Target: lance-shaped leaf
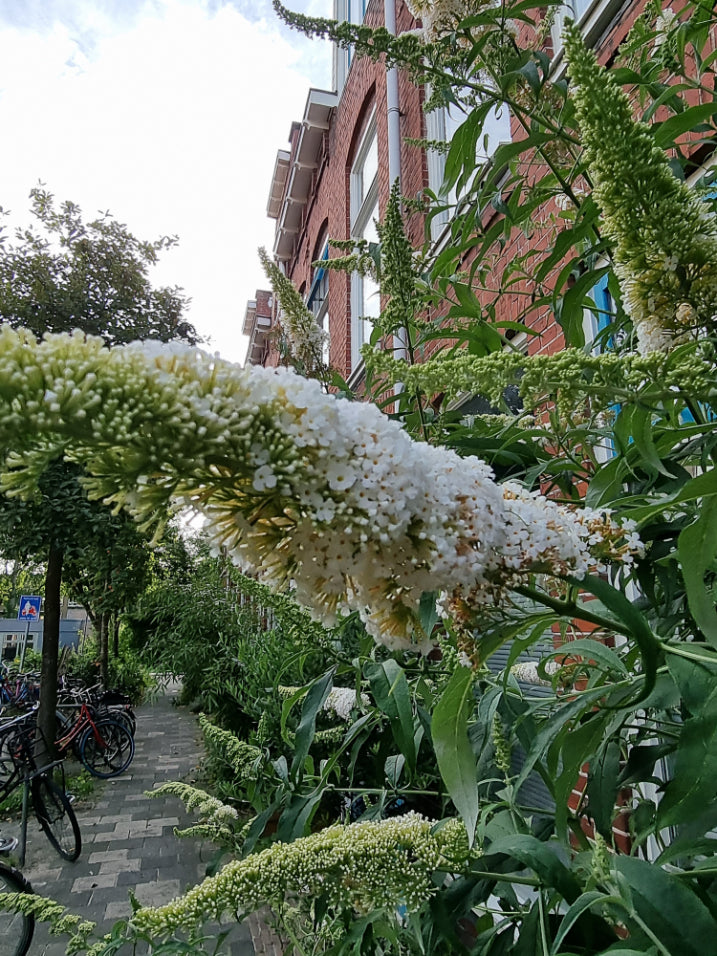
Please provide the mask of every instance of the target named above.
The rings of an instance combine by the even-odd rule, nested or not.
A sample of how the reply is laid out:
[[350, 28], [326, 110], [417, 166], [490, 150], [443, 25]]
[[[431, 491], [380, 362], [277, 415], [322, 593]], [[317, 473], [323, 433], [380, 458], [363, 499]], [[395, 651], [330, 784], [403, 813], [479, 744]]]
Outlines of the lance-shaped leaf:
[[376, 705], [388, 717], [393, 736], [400, 753], [404, 756], [409, 773], [414, 774], [416, 766], [416, 750], [414, 738], [414, 719], [411, 701], [411, 695], [405, 673], [396, 661], [390, 659], [380, 663], [368, 665], [365, 670]]
[[479, 803], [476, 773], [476, 759], [469, 741], [468, 732], [468, 722], [474, 708], [473, 689], [473, 673], [470, 668], [459, 667], [452, 676], [434, 711], [431, 728], [434, 749], [440, 773], [450, 796], [465, 824], [469, 839], [472, 844], [478, 817]]
[[678, 538], [678, 553], [682, 568], [689, 608], [698, 626], [707, 639], [713, 646], [717, 646], [717, 611], [715, 607], [715, 600], [711, 590], [706, 587], [705, 574], [714, 567], [717, 556], [717, 498], [711, 497], [703, 502], [698, 520], [683, 530]]

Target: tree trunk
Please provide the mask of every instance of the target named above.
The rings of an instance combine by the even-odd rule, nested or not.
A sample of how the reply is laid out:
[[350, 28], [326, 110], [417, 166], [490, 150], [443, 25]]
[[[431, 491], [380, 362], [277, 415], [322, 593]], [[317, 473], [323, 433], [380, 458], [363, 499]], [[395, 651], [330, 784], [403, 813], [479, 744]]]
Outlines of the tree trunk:
[[113, 656], [116, 660], [119, 656], [119, 625], [117, 613], [113, 612], [111, 616], [111, 625], [113, 649]]
[[45, 581], [43, 635], [41, 675], [38, 720], [40, 734], [37, 742], [39, 753], [44, 752], [54, 758], [55, 754], [54, 744], [56, 728], [57, 686], [61, 602], [60, 591], [63, 562], [63, 549], [53, 543], [50, 548], [47, 564]]
[[101, 681], [105, 688], [108, 687], [109, 663], [109, 646], [108, 623], [108, 613], [102, 612], [99, 617], [100, 621], [99, 641], [100, 643], [100, 669]]

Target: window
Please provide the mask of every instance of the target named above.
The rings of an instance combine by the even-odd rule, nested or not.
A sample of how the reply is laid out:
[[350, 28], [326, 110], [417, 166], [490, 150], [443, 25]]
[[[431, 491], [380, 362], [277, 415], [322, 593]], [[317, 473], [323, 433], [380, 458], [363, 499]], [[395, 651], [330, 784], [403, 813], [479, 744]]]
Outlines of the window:
[[[307, 302], [307, 306], [314, 315], [319, 326], [325, 334], [322, 355], [325, 366], [330, 364], [329, 318], [328, 307], [329, 270], [323, 267], [317, 267], [314, 272], [313, 279]], [[322, 261], [329, 259], [328, 241], [324, 240], [322, 245], [321, 254], [315, 258]]]
[[[347, 21], [357, 25], [363, 23], [369, 0], [334, 0], [334, 19], [340, 22]], [[339, 94], [343, 89], [353, 57], [353, 48], [340, 48], [335, 44], [334, 49], [334, 87]]]
[[[585, 336], [586, 342], [593, 342], [611, 323], [616, 308], [611, 294], [608, 289], [608, 273], [600, 278], [591, 291], [590, 295], [595, 304], [595, 310], [588, 313], [584, 319]], [[602, 351], [605, 345], [599, 345], [595, 347]]]
[[[456, 131], [466, 119], [468, 114], [454, 104], [449, 104], [426, 113], [426, 135], [428, 140], [443, 143], [450, 143]], [[483, 134], [478, 144], [476, 154], [477, 163], [482, 164], [487, 161], [501, 142], [511, 142], [509, 112], [506, 108], [499, 112], [493, 109], [485, 121]], [[446, 155], [444, 151], [429, 148], [427, 155], [428, 185], [431, 191], [438, 195], [443, 182], [446, 162]], [[446, 209], [431, 220], [431, 233], [434, 241], [439, 238], [450, 218], [450, 209]], [[440, 198], [449, 206], [456, 203], [459, 198], [454, 188], [447, 196]]]
[[578, 23], [582, 20], [590, 7], [594, 4], [595, 0], [569, 0], [557, 9], [552, 30], [555, 51], [562, 47], [561, 34], [566, 19], [571, 19]]
[[[378, 218], [378, 149], [375, 116], [371, 116], [358, 149], [350, 174], [351, 238], [379, 242], [375, 222]], [[380, 300], [378, 284], [369, 276], [364, 276], [354, 273], [351, 280], [352, 350], [352, 369], [359, 364], [361, 346], [369, 340], [373, 324], [371, 320], [380, 315]]]
[[581, 26], [585, 41], [588, 46], [593, 46], [624, 4], [624, 0], [568, 0], [557, 9], [554, 22], [551, 31], [555, 63], [561, 63], [557, 68], [559, 74], [564, 68], [562, 61], [562, 41], [561, 36], [565, 20], [569, 17]]

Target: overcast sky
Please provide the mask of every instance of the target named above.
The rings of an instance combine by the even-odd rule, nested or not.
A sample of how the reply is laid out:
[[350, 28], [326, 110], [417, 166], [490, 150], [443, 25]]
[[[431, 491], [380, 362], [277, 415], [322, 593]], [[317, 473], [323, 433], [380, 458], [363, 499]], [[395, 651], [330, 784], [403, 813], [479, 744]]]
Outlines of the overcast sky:
[[[107, 209], [143, 240], [177, 234], [181, 242], [152, 273], [154, 284], [181, 285], [193, 300], [189, 317], [203, 336], [211, 338], [208, 348], [235, 362], [243, 359], [246, 344], [240, 332], [247, 300], [266, 283], [255, 252], [259, 245], [273, 245], [273, 224], [265, 215], [276, 150], [286, 148], [291, 121], [301, 119], [309, 87], [330, 88], [331, 50], [326, 42], [307, 40], [280, 24], [265, 0], [0, 0], [0, 127], [4, 144], [0, 153], [0, 206], [12, 210], [14, 223], [30, 223], [28, 192], [40, 179], [59, 200], [71, 199], [82, 207], [86, 220]], [[289, 8], [329, 16], [330, 0], [289, 0]]]

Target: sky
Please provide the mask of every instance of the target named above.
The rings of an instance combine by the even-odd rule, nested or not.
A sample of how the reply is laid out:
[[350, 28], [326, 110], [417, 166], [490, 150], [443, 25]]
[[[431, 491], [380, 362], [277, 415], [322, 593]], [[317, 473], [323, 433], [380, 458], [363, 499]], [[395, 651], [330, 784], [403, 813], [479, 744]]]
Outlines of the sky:
[[[30, 225], [28, 192], [40, 181], [60, 200], [78, 203], [87, 221], [107, 210], [142, 240], [177, 234], [180, 241], [150, 273], [153, 285], [180, 285], [192, 300], [187, 316], [208, 343], [204, 347], [231, 361], [243, 361], [247, 343], [241, 332], [247, 301], [267, 283], [255, 252], [259, 246], [273, 247], [273, 223], [265, 214], [277, 149], [287, 149], [291, 122], [302, 118], [309, 87], [331, 88], [331, 50], [327, 42], [307, 40], [278, 22], [268, 0], [0, 0], [0, 207], [11, 211], [10, 224]], [[291, 0], [286, 5], [305, 14], [330, 15], [330, 0]]]

